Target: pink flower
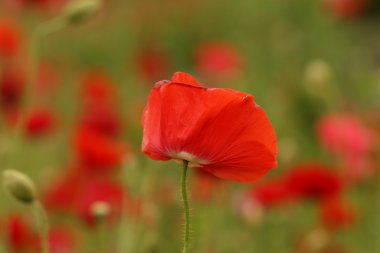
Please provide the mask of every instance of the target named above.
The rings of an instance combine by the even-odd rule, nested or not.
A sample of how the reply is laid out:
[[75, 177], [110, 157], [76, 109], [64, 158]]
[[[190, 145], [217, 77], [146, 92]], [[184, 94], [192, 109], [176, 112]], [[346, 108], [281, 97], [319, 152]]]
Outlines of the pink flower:
[[371, 172], [367, 169], [368, 157], [369, 153], [374, 149], [374, 136], [371, 130], [367, 128], [353, 115], [328, 115], [330, 116], [325, 116], [320, 119], [317, 125], [317, 132], [323, 146], [331, 153], [341, 158], [349, 171], [348, 172], [349, 177], [353, 179], [360, 179], [367, 176]]

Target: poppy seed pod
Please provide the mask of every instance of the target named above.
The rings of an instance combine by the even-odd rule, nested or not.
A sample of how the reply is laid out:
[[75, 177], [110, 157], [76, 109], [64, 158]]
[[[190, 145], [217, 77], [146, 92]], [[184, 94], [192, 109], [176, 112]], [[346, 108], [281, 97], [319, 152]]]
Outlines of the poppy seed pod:
[[78, 1], [73, 1], [69, 2], [65, 8], [63, 16], [67, 21], [70, 24], [78, 24], [84, 21], [91, 16], [94, 12], [98, 10], [100, 6], [100, 1], [98, 0], [76, 0]]
[[3, 172], [3, 183], [5, 187], [15, 199], [25, 204], [31, 204], [36, 200], [37, 196], [37, 192], [36, 188], [34, 184], [30, 178], [24, 174], [16, 170], [7, 170]]

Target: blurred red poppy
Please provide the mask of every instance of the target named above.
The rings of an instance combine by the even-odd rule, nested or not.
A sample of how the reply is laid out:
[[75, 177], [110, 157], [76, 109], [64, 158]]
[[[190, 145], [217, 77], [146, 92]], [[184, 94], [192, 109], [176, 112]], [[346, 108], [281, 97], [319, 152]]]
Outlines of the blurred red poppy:
[[[6, 230], [7, 236], [7, 242], [10, 252], [39, 252], [41, 244], [40, 239], [37, 233], [33, 227], [29, 224], [27, 219], [18, 214], [13, 214], [8, 217]], [[49, 231], [48, 238], [49, 252], [53, 253], [72, 252], [74, 251], [75, 243], [75, 238], [73, 232], [65, 228], [57, 227], [52, 227]]]
[[57, 125], [57, 118], [55, 114], [50, 110], [46, 108], [40, 107], [31, 110], [29, 114], [27, 115], [25, 129], [27, 136], [32, 137], [37, 137], [50, 133], [55, 130], [55, 129]]
[[21, 29], [15, 22], [15, 21], [2, 17], [0, 17], [0, 56], [3, 57], [7, 58], [12, 56], [19, 52], [21, 46], [22, 40], [22, 33]]
[[11, 252], [23, 252], [28, 251], [34, 249], [36, 238], [32, 231], [28, 222], [21, 215], [17, 214], [11, 214], [6, 220], [6, 229], [7, 243], [9, 248]]
[[85, 168], [105, 170], [112, 171], [117, 167], [121, 165], [125, 158], [127, 149], [124, 143], [114, 140], [108, 137], [103, 135], [96, 131], [90, 128], [83, 127], [78, 129], [75, 133], [73, 143], [75, 152], [79, 161], [83, 164]]
[[203, 74], [208, 77], [221, 77], [223, 78], [235, 76], [242, 69], [243, 65], [243, 58], [237, 48], [232, 44], [225, 42], [221, 42], [218, 41], [214, 42], [206, 42], [201, 44], [196, 48], [195, 55], [195, 67]]
[[93, 206], [95, 203], [100, 201], [105, 202], [110, 205], [110, 212], [107, 216], [109, 222], [115, 221], [115, 219], [120, 218], [121, 212], [122, 207], [125, 196], [122, 185], [114, 181], [109, 180], [105, 179], [93, 179], [95, 180], [90, 180], [85, 183], [81, 185], [81, 190], [77, 196], [74, 205], [74, 211], [89, 225], [96, 225], [96, 218], [93, 212]]
[[327, 227], [332, 229], [343, 228], [349, 227], [353, 225], [355, 221], [356, 215], [355, 211], [352, 206], [344, 202], [339, 198], [328, 198], [321, 203], [321, 219], [323, 224]]
[[366, 0], [324, 0], [324, 3], [325, 7], [338, 17], [340, 18], [353, 17], [358, 16], [364, 13], [365, 10], [368, 5], [368, 1]]
[[81, 188], [81, 185], [87, 180], [91, 180], [87, 172], [85, 174], [85, 170], [78, 166], [74, 166], [68, 168], [60, 173], [55, 179], [50, 180], [44, 191], [43, 198], [43, 202], [45, 207], [50, 210], [55, 211], [65, 212], [72, 211], [73, 202]]
[[0, 96], [1, 106], [5, 107], [14, 106], [18, 106], [21, 102], [25, 84], [25, 79], [23, 71], [17, 68], [7, 67], [0, 72]]
[[119, 116], [116, 111], [115, 107], [108, 104], [102, 103], [98, 103], [91, 106], [86, 106], [82, 111], [79, 120], [79, 125], [98, 131], [100, 133], [111, 137], [120, 134], [121, 130], [121, 121]]
[[303, 198], [314, 199], [319, 200], [334, 196], [340, 195], [343, 188], [343, 183], [336, 172], [324, 165], [317, 163], [307, 163], [298, 165], [292, 168], [288, 175], [286, 180], [289, 190], [293, 192], [294, 196]]
[[287, 186], [287, 183], [281, 178], [279, 179], [273, 179], [259, 184], [253, 187], [250, 191], [248, 195], [253, 198], [265, 207], [269, 208], [274, 206], [283, 204], [287, 202], [292, 199], [293, 194]]
[[138, 72], [142, 79], [146, 80], [147, 82], [151, 82], [154, 80], [161, 79], [166, 76], [169, 72], [169, 66], [170, 66], [168, 58], [162, 51], [157, 49], [152, 48], [150, 49], [145, 49], [141, 50], [136, 54], [135, 59], [136, 57], [137, 68]]
[[265, 174], [272, 168], [276, 167], [277, 144], [275, 133], [263, 109], [256, 104], [252, 95], [230, 89], [209, 89], [201, 86], [191, 75], [184, 73], [175, 73], [171, 81], [160, 81], [151, 92], [142, 118], [143, 134], [142, 151], [151, 158], [157, 160], [189, 160], [189, 166], [202, 169], [218, 177], [244, 182], [253, 182]]
[[118, 92], [115, 87], [112, 80], [104, 71], [100, 70], [90, 70], [83, 74], [81, 78], [81, 94], [85, 105], [89, 104], [91, 106], [94, 104], [100, 103], [113, 104], [117, 97]]
[[53, 253], [76, 252], [76, 239], [73, 232], [70, 230], [66, 228], [62, 227], [53, 227], [53, 228], [49, 230], [48, 240], [49, 246], [49, 253]]

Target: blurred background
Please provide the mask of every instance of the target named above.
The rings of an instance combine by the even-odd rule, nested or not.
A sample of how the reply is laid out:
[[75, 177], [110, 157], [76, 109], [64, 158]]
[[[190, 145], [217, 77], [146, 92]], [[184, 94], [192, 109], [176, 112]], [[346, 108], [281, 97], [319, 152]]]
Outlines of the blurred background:
[[[189, 187], [192, 216], [191, 253], [380, 253], [380, 147], [380, 3], [376, 0], [209, 0], [101, 1], [99, 6], [75, 7], [79, 0], [0, 0], [0, 170], [11, 168], [25, 172], [37, 185], [40, 200], [48, 212], [50, 253], [83, 252], [169, 253], [181, 251], [183, 220], [179, 189], [181, 171], [177, 163], [152, 161], [141, 153], [142, 130], [140, 120], [147, 97], [155, 82], [169, 79], [176, 70], [190, 73], [205, 86], [237, 89], [254, 95], [256, 102], [264, 108], [276, 130], [279, 148], [278, 167], [253, 185], [220, 180], [198, 170], [190, 170]], [[0, 252], [40, 252], [40, 241], [30, 208], [13, 201], [3, 189], [0, 193]]]

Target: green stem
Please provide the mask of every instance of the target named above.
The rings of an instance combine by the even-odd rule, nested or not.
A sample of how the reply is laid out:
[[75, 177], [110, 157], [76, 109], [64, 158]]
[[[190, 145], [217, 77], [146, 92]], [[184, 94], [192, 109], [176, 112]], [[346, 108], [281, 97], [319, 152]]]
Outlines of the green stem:
[[48, 243], [48, 222], [47, 215], [43, 207], [40, 202], [36, 201], [33, 205], [33, 207], [35, 214], [37, 225], [39, 232], [40, 236], [42, 253], [47, 253], [49, 252]]
[[106, 217], [102, 218], [101, 218], [96, 221], [97, 225], [95, 232], [95, 239], [97, 243], [93, 243], [94, 249], [93, 253], [94, 252], [107, 252], [107, 232], [106, 221]]
[[190, 224], [190, 215], [188, 199], [187, 193], [186, 180], [187, 175], [188, 165], [189, 162], [184, 160], [183, 163], [183, 172], [181, 180], [182, 198], [184, 206], [185, 216], [185, 231], [184, 238], [183, 253], [187, 253], [188, 251], [189, 242]]

